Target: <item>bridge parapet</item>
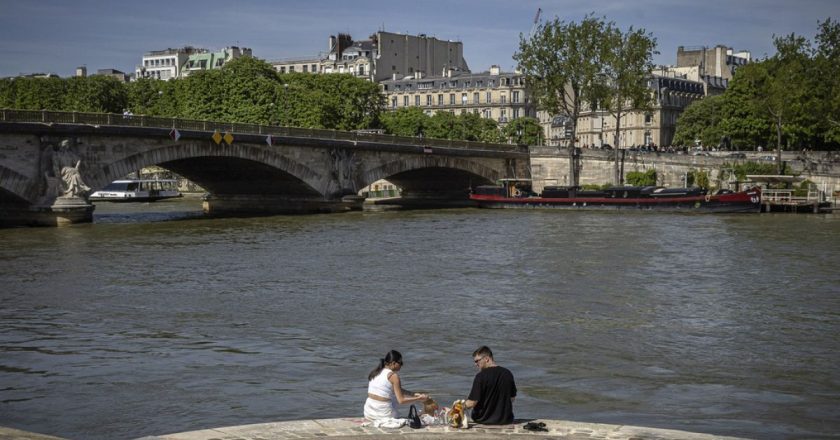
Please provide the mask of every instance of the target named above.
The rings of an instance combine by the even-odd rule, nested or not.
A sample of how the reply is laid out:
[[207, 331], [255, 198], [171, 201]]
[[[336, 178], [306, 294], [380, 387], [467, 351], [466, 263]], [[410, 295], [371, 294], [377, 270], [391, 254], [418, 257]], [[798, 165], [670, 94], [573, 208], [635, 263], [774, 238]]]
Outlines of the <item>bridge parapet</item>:
[[0, 109], [0, 122], [20, 122], [54, 124], [84, 124], [96, 126], [114, 126], [160, 128], [212, 132], [216, 131], [246, 134], [269, 135], [363, 142], [374, 142], [395, 145], [406, 145], [434, 147], [443, 147], [451, 149], [479, 150], [515, 153], [528, 152], [521, 146], [509, 144], [501, 144], [456, 140], [435, 139], [420, 137], [409, 137], [359, 132], [264, 125], [161, 117], [142, 115], [128, 115], [104, 113], [67, 112], [40, 110]]

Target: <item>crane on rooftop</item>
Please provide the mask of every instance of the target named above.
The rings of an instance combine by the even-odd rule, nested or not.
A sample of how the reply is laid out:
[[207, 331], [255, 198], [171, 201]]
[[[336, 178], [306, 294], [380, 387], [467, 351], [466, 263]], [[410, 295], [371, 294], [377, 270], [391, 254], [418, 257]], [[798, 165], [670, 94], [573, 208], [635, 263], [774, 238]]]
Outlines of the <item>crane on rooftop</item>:
[[538, 8], [533, 23], [529, 36], [529, 39], [531, 39], [536, 31], [536, 30], [538, 26], [539, 20], [541, 13], [541, 8]]

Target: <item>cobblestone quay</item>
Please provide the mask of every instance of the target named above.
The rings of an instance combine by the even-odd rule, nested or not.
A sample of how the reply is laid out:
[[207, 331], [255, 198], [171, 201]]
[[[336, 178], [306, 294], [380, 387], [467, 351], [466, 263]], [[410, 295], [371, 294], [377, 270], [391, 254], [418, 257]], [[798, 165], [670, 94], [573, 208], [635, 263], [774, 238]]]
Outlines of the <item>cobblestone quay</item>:
[[[519, 438], [535, 437], [553, 439], [572, 439], [576, 440], [597, 439], [622, 440], [704, 440], [719, 439], [740, 440], [736, 437], [724, 437], [683, 431], [624, 425], [582, 423], [570, 421], [542, 419], [534, 420], [545, 424], [544, 431], [537, 432], [524, 429], [524, 425], [531, 420], [521, 420], [509, 425], [491, 426], [472, 424], [467, 430], [436, 425], [414, 430], [406, 426], [398, 429], [374, 428], [362, 418], [336, 418], [255, 424], [214, 428], [187, 432], [144, 437], [136, 440], [267, 440], [328, 438], [353, 439], [379, 439], [406, 437], [417, 440], [442, 438], [483, 439]], [[67, 440], [62, 438], [0, 427], [0, 440]]]
[[412, 429], [406, 426], [398, 429], [374, 428], [362, 418], [337, 418], [326, 419], [256, 424], [217, 428], [157, 436], [144, 437], [138, 440], [253, 440], [305, 439], [331, 437], [346, 439], [380, 439], [400, 437], [415, 439], [461, 438], [468, 439], [520, 438], [534, 437], [583, 440], [587, 439], [642, 440], [649, 439], [666, 440], [670, 439], [695, 440], [722, 439], [736, 439], [733, 437], [722, 437], [690, 432], [623, 425], [581, 423], [569, 421], [540, 419], [545, 425], [546, 431], [536, 432], [523, 429], [528, 420], [523, 420], [510, 425], [492, 426], [473, 425], [468, 429], [458, 429], [445, 426], [432, 426], [419, 429]]

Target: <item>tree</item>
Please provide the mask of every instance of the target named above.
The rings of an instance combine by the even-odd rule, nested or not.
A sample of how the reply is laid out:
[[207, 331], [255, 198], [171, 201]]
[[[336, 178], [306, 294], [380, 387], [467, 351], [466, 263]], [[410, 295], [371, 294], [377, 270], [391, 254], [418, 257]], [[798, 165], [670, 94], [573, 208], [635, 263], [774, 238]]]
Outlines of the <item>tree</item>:
[[425, 133], [429, 118], [420, 107], [402, 107], [395, 111], [383, 114], [380, 119], [383, 127], [387, 133], [402, 136], [415, 136], [426, 135]]
[[820, 88], [816, 95], [825, 97], [818, 110], [819, 114], [824, 115], [824, 122], [822, 126], [823, 140], [828, 143], [840, 144], [840, 23], [829, 18], [819, 24], [819, 32], [816, 37], [815, 66], [816, 73], [810, 76]]
[[720, 140], [722, 136], [726, 135], [721, 126], [724, 99], [722, 95], [706, 97], [700, 100], [691, 103], [678, 118], [676, 124], [676, 130], [673, 142], [678, 145], [692, 145], [698, 140], [705, 145], [710, 145]]
[[627, 182], [634, 186], [652, 186], [656, 185], [657, 177], [657, 173], [655, 169], [650, 169], [644, 172], [637, 171], [627, 172]]
[[86, 112], [121, 113], [128, 106], [128, 96], [124, 83], [108, 76], [95, 75], [88, 77], [73, 77], [66, 80], [66, 89], [63, 106], [63, 110]]
[[65, 80], [57, 78], [15, 78], [10, 79], [12, 86], [10, 92], [10, 98], [13, 100], [10, 107], [19, 109], [34, 110], [52, 110], [57, 111], [66, 110], [65, 106], [64, 97], [67, 89]]
[[539, 26], [529, 39], [521, 33], [519, 48], [514, 57], [523, 73], [539, 109], [547, 112], [552, 115], [563, 114], [571, 119], [573, 138], [569, 141], [570, 185], [577, 186], [578, 182], [574, 134], [576, 129], [583, 102], [594, 102], [597, 97], [597, 78], [606, 57], [604, 40], [606, 25], [603, 20], [589, 15], [578, 24], [573, 22], [568, 23], [557, 18]]
[[[635, 29], [631, 26], [626, 33], [617, 28], [611, 21], [605, 26], [603, 40], [606, 48], [602, 72], [598, 77], [598, 100], [605, 109], [614, 116], [616, 122], [613, 146], [618, 149], [619, 145], [622, 116], [628, 111], [649, 109], [652, 102], [652, 97], [648, 82], [654, 66], [652, 58], [656, 51], [656, 39], [643, 29]], [[614, 164], [614, 183], [619, 186], [622, 182], [619, 164], [619, 155], [616, 153]]]
[[426, 136], [439, 139], [462, 139], [462, 134], [460, 131], [460, 124], [457, 123], [457, 118], [453, 113], [446, 111], [438, 111], [429, 118]]
[[538, 120], [530, 117], [520, 117], [513, 120], [506, 125], [503, 130], [503, 136], [508, 139], [513, 139], [517, 144], [534, 145], [539, 145], [543, 132]]
[[809, 42], [804, 38], [791, 34], [785, 37], [775, 37], [774, 43], [778, 52], [771, 58], [756, 65], [753, 79], [756, 94], [751, 97], [756, 106], [768, 115], [776, 133], [777, 165], [777, 172], [781, 174], [782, 163], [781, 156], [783, 134], [788, 125], [794, 121], [796, 113], [802, 111], [802, 106], [805, 102], [804, 95], [806, 91], [806, 73], [805, 66], [807, 59], [806, 50]]

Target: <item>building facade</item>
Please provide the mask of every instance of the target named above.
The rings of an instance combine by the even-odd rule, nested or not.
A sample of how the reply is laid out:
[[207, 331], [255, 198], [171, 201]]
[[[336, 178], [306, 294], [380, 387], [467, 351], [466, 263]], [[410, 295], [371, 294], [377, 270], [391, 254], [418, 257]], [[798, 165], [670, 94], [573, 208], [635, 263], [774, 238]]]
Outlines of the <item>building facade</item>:
[[155, 51], [151, 51], [145, 54], [142, 59], [142, 64], [136, 68], [135, 75], [135, 79], [146, 78], [164, 80], [168, 80], [180, 77], [182, 67], [191, 55], [206, 51], [203, 49], [196, 48], [189, 46], [176, 49], [170, 48], [163, 50]]
[[391, 79], [401, 79], [418, 73], [423, 76], [440, 75], [446, 70], [462, 72], [469, 72], [469, 68], [463, 57], [463, 46], [461, 42], [441, 40], [421, 34], [416, 36], [380, 31], [370, 36], [368, 40], [354, 41], [349, 34], [341, 34], [330, 36], [326, 53], [316, 56], [275, 61], [271, 63], [278, 72], [285, 73], [293, 72], [314, 73], [335, 73], [348, 74], [376, 82]]
[[[660, 73], [651, 75], [647, 84], [653, 99], [653, 106], [647, 111], [632, 110], [622, 115], [618, 143], [618, 148], [627, 148], [644, 146], [658, 148], [671, 147], [676, 128], [676, 120], [688, 105], [705, 96], [705, 84], [701, 81], [693, 81], [676, 72], [670, 71], [661, 71]], [[578, 147], [602, 148], [606, 145], [615, 146], [616, 117], [604, 110], [588, 110], [581, 112], [576, 133]]]
[[386, 101], [387, 109], [394, 111], [400, 108], [411, 107], [420, 107], [428, 116], [440, 111], [446, 111], [456, 114], [471, 112], [486, 118], [492, 119], [503, 125], [515, 118], [528, 116], [536, 118], [536, 112], [530, 100], [523, 75], [518, 73], [502, 73], [498, 66], [494, 66], [486, 73], [463, 73], [449, 70], [446, 75], [436, 76], [426, 76], [418, 72], [408, 78], [385, 80], [380, 82]]
[[181, 67], [180, 72], [178, 77], [186, 77], [195, 72], [205, 70], [219, 69], [232, 60], [244, 56], [252, 56], [252, 50], [249, 48], [240, 48], [236, 46], [232, 46], [213, 53], [205, 50], [189, 55], [186, 61]]

